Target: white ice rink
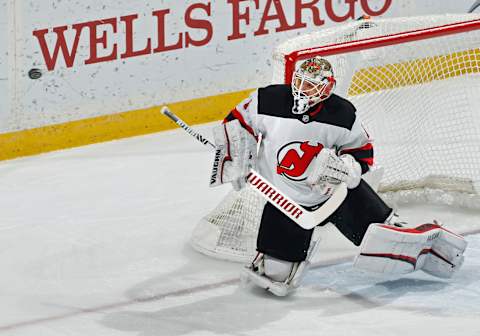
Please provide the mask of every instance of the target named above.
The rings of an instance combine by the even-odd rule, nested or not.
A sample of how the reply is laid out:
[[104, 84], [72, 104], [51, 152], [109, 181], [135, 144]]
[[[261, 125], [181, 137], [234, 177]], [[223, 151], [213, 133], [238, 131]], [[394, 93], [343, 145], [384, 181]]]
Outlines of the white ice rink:
[[301, 288], [292, 296], [279, 299], [261, 290], [240, 287], [238, 277], [240, 265], [214, 260], [194, 252], [188, 245], [189, 236], [199, 218], [215, 206], [229, 188], [208, 189], [211, 153], [180, 130], [101, 144], [0, 163], [0, 334], [22, 336], [105, 336], [116, 335], [149, 336], [163, 335], [184, 336], [242, 335], [269, 336], [353, 335], [357, 336], [420, 335], [480, 336], [480, 212], [419, 205], [402, 209], [402, 214], [410, 220], [420, 223], [436, 218], [458, 231], [470, 233], [465, 265], [453, 280], [445, 281], [420, 273], [401, 278], [381, 278], [351, 268], [352, 249], [344, 241], [332, 235], [325, 239], [317, 267], [310, 271]]

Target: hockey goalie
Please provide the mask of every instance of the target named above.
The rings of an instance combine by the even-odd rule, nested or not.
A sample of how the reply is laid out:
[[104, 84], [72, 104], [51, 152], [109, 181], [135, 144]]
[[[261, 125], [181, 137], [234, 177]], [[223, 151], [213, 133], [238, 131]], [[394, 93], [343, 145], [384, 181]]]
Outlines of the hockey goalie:
[[264, 207], [257, 239], [257, 257], [243, 270], [242, 278], [279, 296], [285, 296], [298, 287], [319, 244], [318, 228], [330, 222], [356, 246], [360, 246], [360, 251], [354, 263], [356, 267], [380, 273], [403, 274], [421, 270], [439, 278], [450, 278], [462, 265], [464, 252], [467, 244], [464, 238], [444, 228], [436, 222], [418, 225], [404, 222], [377, 194], [361, 177], [372, 167], [374, 158], [372, 142], [351, 102], [333, 93], [336, 84], [334, 70], [327, 60], [318, 56], [301, 62], [294, 74], [291, 85], [272, 85], [256, 90], [227, 115], [223, 123], [214, 128], [214, 138], [217, 149], [211, 185], [230, 183], [238, 190], [244, 187], [247, 174], [251, 168], [257, 169], [266, 179], [308, 211], [316, 210], [325, 203], [342, 182], [348, 186], [348, 194], [343, 202], [330, 217], [311, 230], [304, 229], [268, 202]]

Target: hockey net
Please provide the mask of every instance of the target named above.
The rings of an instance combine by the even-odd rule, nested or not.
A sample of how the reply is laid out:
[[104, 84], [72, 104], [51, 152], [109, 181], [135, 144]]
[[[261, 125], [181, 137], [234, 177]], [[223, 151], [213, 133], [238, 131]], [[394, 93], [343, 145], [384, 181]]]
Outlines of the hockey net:
[[[337, 81], [336, 93], [352, 101], [374, 141], [376, 165], [383, 167], [385, 172], [378, 189], [385, 201], [394, 206], [399, 203], [421, 201], [479, 208], [480, 202], [480, 15], [469, 14], [359, 21], [291, 39], [282, 44], [275, 50], [273, 83], [289, 83], [297, 62], [318, 55], [325, 57], [332, 63]], [[255, 252], [256, 237], [264, 203], [262, 198], [246, 187], [240, 192], [232, 191], [219, 205], [199, 222], [191, 238], [192, 247], [202, 252], [219, 258], [243, 262], [251, 260]]]

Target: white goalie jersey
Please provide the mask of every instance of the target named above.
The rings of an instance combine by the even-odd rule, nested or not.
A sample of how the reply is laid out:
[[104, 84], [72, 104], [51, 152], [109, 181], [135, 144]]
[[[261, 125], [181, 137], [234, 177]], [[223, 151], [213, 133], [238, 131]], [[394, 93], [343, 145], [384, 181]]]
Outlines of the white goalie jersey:
[[362, 173], [366, 173], [373, 162], [373, 149], [371, 140], [356, 113], [355, 107], [347, 100], [333, 94], [326, 100], [317, 105], [303, 114], [292, 114], [293, 98], [290, 85], [272, 85], [255, 91], [250, 96], [239, 104], [226, 118], [225, 122], [238, 119], [244, 128], [255, 136], [261, 135], [262, 142], [258, 154], [257, 167], [260, 173], [281, 190], [301, 205], [308, 206], [314, 206], [324, 202], [328, 197], [313, 190], [306, 182], [312, 161], [323, 148], [333, 149], [338, 155], [349, 154], [361, 165]]

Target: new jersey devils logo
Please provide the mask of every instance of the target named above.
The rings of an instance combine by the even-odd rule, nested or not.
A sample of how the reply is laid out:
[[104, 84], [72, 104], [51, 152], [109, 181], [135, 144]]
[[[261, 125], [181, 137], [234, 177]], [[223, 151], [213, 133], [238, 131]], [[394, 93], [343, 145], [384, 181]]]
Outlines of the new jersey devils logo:
[[322, 144], [312, 145], [306, 141], [304, 142], [292, 142], [282, 147], [277, 154], [277, 173], [282, 175], [290, 180], [299, 181], [305, 180], [307, 176], [305, 173], [312, 161], [324, 147]]

